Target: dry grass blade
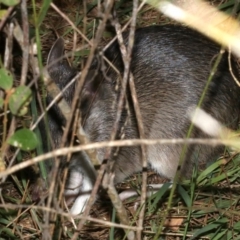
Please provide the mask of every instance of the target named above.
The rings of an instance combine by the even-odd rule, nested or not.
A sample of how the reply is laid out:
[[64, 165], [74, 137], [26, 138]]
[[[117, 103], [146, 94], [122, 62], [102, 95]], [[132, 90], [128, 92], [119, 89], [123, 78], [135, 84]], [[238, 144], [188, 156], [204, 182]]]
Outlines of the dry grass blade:
[[[239, 133], [227, 128], [197, 108], [196, 114], [190, 114], [194, 124], [216, 139], [192, 138], [146, 139], [147, 134], [143, 124], [145, 120], [141, 115], [135, 83], [131, 60], [134, 43], [135, 28], [152, 25], [178, 24], [160, 13], [155, 7], [175, 20], [185, 23], [224, 45], [229, 52], [228, 59], [229, 70], [235, 82], [239, 85], [239, 80], [234, 68], [232, 51], [239, 55], [239, 27], [237, 21], [225, 13], [233, 12], [235, 17], [240, 12], [239, 1], [227, 0], [209, 1], [214, 7], [200, 1], [146, 1], [152, 5], [136, 1], [124, 1], [106, 0], [102, 2], [89, 0], [85, 1], [36, 1], [28, 2], [24, 0], [13, 7], [7, 7], [1, 1], [0, 42], [0, 69], [7, 69], [14, 77], [14, 88], [21, 85], [34, 89], [35, 95], [27, 114], [23, 116], [12, 115], [8, 107], [8, 99], [5, 90], [0, 88], [0, 125], [1, 143], [0, 174], [0, 239], [75, 239], [98, 240], [149, 239], [239, 239], [240, 225], [240, 206], [239, 202], [240, 178]], [[113, 83], [120, 95], [114, 103], [118, 108], [111, 139], [90, 143], [83, 131], [84, 127], [79, 125], [79, 99], [92, 64], [99, 56], [104, 63], [118, 75], [122, 75], [121, 84]], [[225, 153], [220, 159], [209, 159], [208, 166], [200, 173], [197, 166], [190, 180], [175, 182], [174, 192], [169, 186], [168, 179], [162, 178], [152, 171], [145, 172], [147, 167], [146, 150], [151, 146], [169, 147], [186, 145], [191, 146], [196, 144], [214, 146], [223, 144], [227, 146]], [[77, 82], [72, 107], [63, 99], [58, 103], [67, 123], [61, 147], [49, 152], [40, 146], [35, 150], [27, 152], [8, 146], [7, 139], [19, 128], [26, 128], [37, 133], [45, 116], [59, 100], [64, 91]], [[98, 175], [84, 214], [74, 216], [66, 212], [67, 206], [60, 200], [65, 190], [65, 181], [67, 174], [62, 174], [62, 158], [87, 151], [93, 165], [99, 165]], [[111, 158], [112, 151], [125, 147], [132, 148], [138, 146], [142, 155], [142, 163], [143, 174], [137, 174], [115, 186], [114, 181], [113, 161], [100, 165], [98, 159], [93, 155], [101, 149], [109, 149], [104, 158]], [[71, 66], [75, 67], [79, 73], [63, 90], [52, 84], [52, 89], [43, 86], [43, 81], [50, 81], [49, 77], [45, 72], [47, 56], [55, 40], [59, 36], [63, 38], [65, 43], [65, 56]], [[125, 135], [118, 136], [119, 123], [125, 126], [121, 121], [122, 111], [129, 113], [129, 107], [134, 109], [140, 139], [131, 139]], [[114, 41], [119, 42], [125, 70], [120, 71], [114, 62], [109, 60], [106, 53]], [[57, 162], [55, 173], [49, 176], [50, 187], [46, 186], [49, 162]], [[48, 107], [44, 102], [45, 87], [54, 100]], [[134, 196], [123, 201], [118, 197], [130, 192]], [[67, 147], [65, 143], [74, 142], [77, 138], [81, 144]], [[129, 30], [129, 41], [124, 40], [125, 30]], [[126, 88], [129, 95], [130, 105], [126, 105]], [[217, 72], [209, 66], [210, 76]], [[102, 74], [108, 73], [104, 66], [100, 70]], [[101, 184], [105, 186], [106, 192], [100, 188]], [[156, 189], [156, 184], [162, 184], [161, 188]], [[128, 115], [123, 121], [131, 120]], [[45, 168], [40, 167], [37, 163], [42, 163]], [[79, 132], [74, 136], [70, 131]], [[36, 181], [38, 176], [42, 176], [40, 181]], [[5, 103], [1, 109], [1, 100]], [[43, 137], [42, 142], [49, 141]], [[100, 197], [96, 200], [98, 193]]]

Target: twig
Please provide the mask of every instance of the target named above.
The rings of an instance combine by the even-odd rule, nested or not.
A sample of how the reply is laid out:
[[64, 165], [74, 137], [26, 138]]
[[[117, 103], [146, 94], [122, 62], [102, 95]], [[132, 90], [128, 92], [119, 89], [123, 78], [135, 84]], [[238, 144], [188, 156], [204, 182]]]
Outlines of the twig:
[[237, 140], [238, 142], [237, 138], [233, 139], [225, 139], [227, 140], [219, 139], [197, 139], [190, 138], [186, 139], [162, 139], [158, 140], [148, 139], [139, 139], [123, 140], [109, 141], [93, 143], [90, 144], [73, 147], [60, 148], [60, 149], [39, 156], [18, 164], [17, 164], [3, 172], [0, 172], [0, 178], [2, 178], [13, 173], [30, 166], [37, 163], [48, 159], [53, 157], [62, 156], [67, 154], [70, 152], [75, 152], [84, 151], [90, 149], [97, 149], [101, 148], [110, 147], [137, 146], [142, 144], [147, 145], [152, 145], [163, 144], [167, 145], [184, 144], [192, 144], [211, 145], [213, 146], [225, 144], [227, 146], [235, 145], [234, 144]]
[[[76, 89], [72, 105], [72, 109], [71, 118], [73, 117], [74, 111], [77, 105], [79, 96], [84, 83], [84, 79], [85, 79], [92, 62], [94, 55], [96, 49], [100, 40], [106, 25], [106, 23], [110, 15], [114, 2], [113, 0], [106, 0], [105, 3], [106, 8], [103, 17], [102, 21], [98, 28], [96, 35], [92, 42], [93, 43], [91, 48], [90, 53], [88, 58], [84, 69], [83, 69], [81, 77], [76, 88]], [[86, 216], [88, 215], [91, 207], [90, 203], [93, 203], [95, 196], [93, 192], [93, 190], [91, 194], [91, 195], [83, 215]], [[65, 137], [71, 123], [69, 120], [66, 127], [66, 131], [64, 133]], [[75, 240], [78, 238], [78, 234], [76, 232], [71, 239]], [[79, 231], [82, 226], [84, 221], [80, 221], [78, 227]], [[104, 171], [105, 165], [104, 165], [100, 168]], [[101, 178], [101, 176], [98, 176], [97, 180]], [[97, 187], [95, 182], [95, 188], [97, 191]]]
[[10, 6], [12, 7], [9, 7], [6, 13], [2, 19], [1, 18], [0, 25], [0, 31], [2, 29], [6, 22], [13, 10], [15, 6]]
[[[54, 208], [50, 208], [39, 206], [30, 205], [32, 209], [40, 210], [56, 214], [59, 214], [67, 218], [71, 217], [75, 217], [75, 219], [84, 219], [84, 221], [90, 221], [96, 223], [103, 224], [104, 226], [113, 227], [129, 230], [137, 231], [138, 229], [137, 227], [131, 226], [126, 225], [122, 224], [113, 223], [109, 221], [106, 221], [90, 217], [89, 216], [85, 217], [81, 215], [77, 216], [77, 217], [70, 215], [70, 214], [63, 211], [52, 209]], [[10, 204], [6, 203], [8, 204], [0, 204], [0, 208], [13, 209], [15, 210], [17, 208], [29, 208], [29, 205], [25, 204]]]
[[[138, 228], [142, 230], [144, 219], [145, 209], [146, 205], [145, 204], [147, 193], [146, 194], [147, 186], [147, 165], [146, 146], [142, 145], [141, 144], [142, 162], [142, 178], [141, 205], [141, 209], [139, 215]], [[130, 85], [130, 90], [132, 98], [138, 126], [140, 140], [145, 138], [144, 128], [141, 114], [140, 109], [137, 98], [136, 90], [134, 84], [134, 79], [132, 73], [130, 73], [129, 83]], [[134, 42], [134, 36], [135, 32], [137, 15], [138, 11], [138, 0], [134, 0], [133, 3], [133, 9], [131, 27], [129, 37], [128, 52], [129, 58], [131, 55]], [[141, 234], [141, 230], [137, 231], [137, 239], [141, 240], [142, 238]]]
[[28, 20], [27, 5], [26, 0], [22, 0], [21, 3], [21, 12], [22, 18], [23, 36], [23, 49], [22, 47], [23, 55], [22, 67], [21, 76], [20, 85], [25, 85], [26, 83], [27, 74], [28, 70], [29, 50], [29, 27]]
[[[115, 187], [114, 182], [114, 175], [111, 175], [109, 184], [107, 190], [108, 195], [110, 198], [115, 208], [118, 215], [119, 221], [120, 219], [121, 224], [130, 226], [127, 212], [121, 200], [120, 199]], [[134, 232], [129, 229], [128, 228], [125, 232], [127, 237], [129, 240], [133, 240], [135, 239], [135, 235]], [[139, 229], [140, 233], [142, 230], [143, 229]]]
[[63, 11], [59, 11], [61, 10], [53, 3], [51, 3], [51, 7], [63, 18], [70, 24], [74, 31], [76, 31], [90, 46], [94, 45], [86, 38], [86, 37], [73, 23], [66, 15], [61, 12]]

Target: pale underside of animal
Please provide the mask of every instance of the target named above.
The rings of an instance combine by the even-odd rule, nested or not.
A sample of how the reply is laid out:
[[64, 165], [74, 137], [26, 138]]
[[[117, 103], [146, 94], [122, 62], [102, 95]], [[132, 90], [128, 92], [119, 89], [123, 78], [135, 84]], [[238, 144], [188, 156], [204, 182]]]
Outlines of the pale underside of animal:
[[[194, 31], [180, 26], [167, 25], [142, 28], [136, 30], [130, 70], [133, 74], [137, 97], [142, 117], [145, 139], [160, 139], [185, 138], [190, 125], [190, 121], [187, 112], [191, 107], [197, 105], [203, 92], [220, 47], [206, 38]], [[117, 113], [117, 107], [121, 85], [121, 78], [103, 59], [100, 55], [96, 55], [85, 81], [81, 96], [81, 102], [82, 126], [90, 142], [109, 141]], [[239, 96], [240, 91], [233, 79], [229, 70], [227, 52], [222, 58], [207, 90], [201, 108], [222, 124], [232, 129], [236, 129], [238, 124], [240, 100]], [[76, 215], [83, 210], [96, 179], [96, 173], [85, 153], [73, 154], [69, 167], [69, 175], [65, 195], [75, 197], [71, 212]], [[182, 145], [162, 145], [158, 144], [146, 147], [148, 165], [160, 175], [169, 179], [173, 179], [177, 170], [180, 156], [182, 149]], [[114, 161], [115, 183], [119, 183], [133, 174], [142, 170], [141, 150], [139, 146], [132, 147], [120, 147], [117, 156], [110, 155]], [[57, 62], [55, 61], [64, 56], [64, 43], [62, 39], [58, 39], [51, 49], [48, 59], [49, 73], [53, 81], [62, 89], [77, 72], [63, 59]], [[190, 145], [187, 150], [181, 169], [181, 174], [184, 178], [190, 176], [194, 165], [201, 165], [216, 159], [224, 150], [224, 146]], [[134, 111], [131, 95], [128, 87], [126, 95], [129, 109], [123, 109], [116, 139], [120, 139], [123, 134], [125, 139], [135, 139], [139, 138], [136, 115]], [[63, 120], [60, 121], [61, 115], [56, 107], [49, 112], [49, 120], [50, 132], [57, 148], [61, 141]], [[118, 44], [114, 42], [104, 54], [123, 75], [124, 67]], [[70, 105], [74, 94], [74, 86], [63, 92], [63, 96]], [[195, 127], [189, 137], [196, 138], [207, 138], [208, 136]], [[102, 162], [105, 158], [106, 148], [96, 150], [98, 159]], [[233, 71], [237, 75], [237, 66], [232, 56], [231, 62]], [[128, 33], [123, 35], [127, 39]]]

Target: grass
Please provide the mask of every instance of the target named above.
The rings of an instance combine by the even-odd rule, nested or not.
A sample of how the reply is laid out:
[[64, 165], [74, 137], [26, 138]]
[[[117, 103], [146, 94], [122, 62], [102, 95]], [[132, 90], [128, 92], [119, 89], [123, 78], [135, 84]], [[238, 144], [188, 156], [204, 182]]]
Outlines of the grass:
[[[171, 206], [166, 216], [166, 211], [169, 199], [169, 191], [167, 183], [156, 193], [147, 199], [144, 222], [143, 239], [240, 239], [240, 206], [239, 202], [240, 180], [240, 158], [238, 154], [226, 152], [223, 158], [211, 164], [204, 170], [200, 172], [196, 169], [193, 174], [192, 179], [185, 181], [181, 185], [177, 185], [176, 191], [170, 200]], [[46, 184], [48, 165], [43, 161], [39, 166], [35, 165], [13, 174], [6, 179], [1, 179], [0, 188], [1, 192], [0, 217], [0, 239], [72, 239], [72, 235], [76, 232], [74, 227], [79, 220], [71, 220], [63, 210], [64, 206], [56, 193], [48, 192], [49, 188]], [[87, 44], [78, 34], [75, 39], [72, 26], [50, 7], [50, 1], [33, 1], [27, 5], [30, 36], [34, 36], [38, 47], [37, 57], [40, 71], [45, 66], [48, 53], [57, 35], [64, 36], [66, 50], [71, 51], [74, 45], [78, 49], [74, 52], [73, 61], [75, 66], [80, 67], [89, 53], [89, 47], [81, 47]], [[89, 219], [79, 233], [78, 239], [126, 239], [125, 233], [119, 227], [118, 222], [115, 211], [107, 198], [104, 196], [96, 202], [91, 210]], [[97, 1], [87, 1], [85, 6], [78, 1], [62, 1], [58, 5], [61, 11], [71, 20], [74, 25], [83, 31], [86, 37], [90, 39], [95, 35], [96, 27], [99, 22], [96, 9]], [[23, 126], [29, 129], [39, 114], [39, 99], [43, 97], [36, 92], [26, 115], [22, 117], [8, 115], [8, 121], [7, 128], [1, 125], [1, 133], [5, 131], [5, 136]], [[140, 10], [137, 20], [137, 27], [155, 24], [176, 23], [157, 12], [147, 4]], [[14, 163], [20, 163], [44, 153], [43, 147], [39, 145], [36, 150], [28, 152], [20, 151], [16, 155], [16, 148], [8, 147], [4, 156], [7, 166], [10, 166], [12, 159], [16, 156]], [[124, 206], [126, 207], [131, 225], [135, 227], [139, 216], [140, 204], [140, 197], [124, 200]], [[132, 11], [132, 1], [116, 1], [115, 8], [120, 22], [123, 26], [130, 19]], [[135, 186], [139, 188], [141, 184], [141, 174], [136, 174], [127, 181], [118, 185], [119, 191]], [[21, 73], [21, 52], [16, 51], [12, 59], [15, 70], [16, 80], [14, 84], [18, 86]], [[229, 12], [233, 6], [234, 1], [211, 1], [220, 9]], [[148, 176], [148, 183], [163, 183], [168, 181], [149, 171]], [[114, 34], [109, 26], [103, 35], [100, 46], [104, 46]], [[37, 72], [29, 67], [28, 76], [31, 82]], [[45, 90], [40, 79], [39, 82], [41, 95], [45, 95]], [[20, 5], [16, 5], [16, 13], [20, 13]], [[49, 195], [53, 197], [53, 201], [49, 203], [47, 199]], [[61, 175], [52, 181], [60, 182]], [[40, 139], [39, 128], [35, 132]], [[4, 49], [0, 48], [1, 57]], [[20, 24], [20, 17], [16, 19]], [[62, 187], [56, 185], [57, 190]], [[163, 226], [162, 232], [158, 229]], [[3, 114], [0, 121], [3, 122]]]

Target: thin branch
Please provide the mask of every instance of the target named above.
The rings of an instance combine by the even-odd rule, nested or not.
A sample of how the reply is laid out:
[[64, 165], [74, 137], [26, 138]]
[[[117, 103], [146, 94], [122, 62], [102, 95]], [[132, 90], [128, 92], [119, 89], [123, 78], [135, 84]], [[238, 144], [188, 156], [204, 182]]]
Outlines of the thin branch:
[[22, 50], [23, 52], [23, 56], [21, 76], [20, 85], [25, 85], [26, 83], [28, 69], [29, 55], [29, 27], [28, 20], [27, 5], [26, 0], [22, 0], [21, 3], [21, 11], [22, 19], [23, 37], [23, 46]]
[[0, 178], [2, 178], [13, 173], [30, 166], [37, 163], [48, 159], [54, 157], [66, 155], [70, 152], [76, 152], [83, 151], [91, 149], [97, 149], [102, 148], [109, 147], [138, 146], [142, 144], [147, 145], [153, 145], [162, 144], [166, 145], [185, 144], [193, 144], [210, 145], [214, 146], [219, 145], [233, 146], [238, 140], [237, 138], [233, 139], [195, 139], [189, 138], [187, 139], [161, 139], [157, 140], [149, 139], [139, 139], [123, 140], [109, 141], [93, 143], [74, 147], [70, 147], [62, 148], [56, 150], [49, 153], [44, 154], [21, 163], [17, 164], [3, 172], [0, 172]]

